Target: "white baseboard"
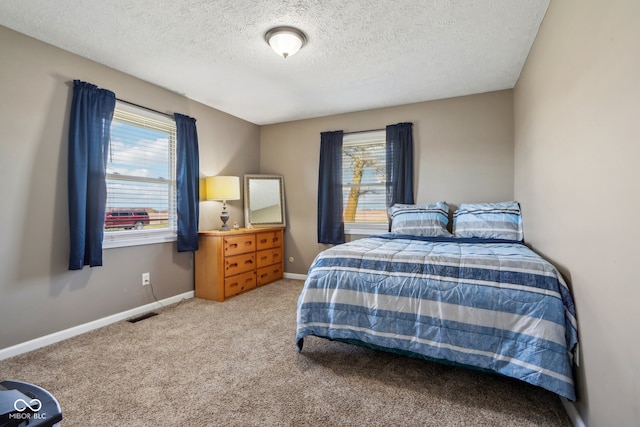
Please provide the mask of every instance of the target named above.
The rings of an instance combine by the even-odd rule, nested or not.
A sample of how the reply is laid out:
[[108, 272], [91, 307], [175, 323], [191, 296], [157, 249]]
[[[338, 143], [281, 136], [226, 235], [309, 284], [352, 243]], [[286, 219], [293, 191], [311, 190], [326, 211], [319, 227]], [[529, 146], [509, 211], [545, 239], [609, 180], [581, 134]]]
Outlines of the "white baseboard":
[[0, 350], [0, 360], [1, 360], [34, 350], [90, 331], [152, 310], [161, 308], [163, 306], [179, 302], [183, 299], [189, 299], [194, 297], [194, 291], [191, 291], [181, 294], [125, 311], [57, 332], [6, 348]]
[[586, 427], [586, 425], [582, 419], [574, 404], [570, 401], [565, 398], [559, 397], [574, 427]]
[[285, 279], [304, 280], [302, 281], [306, 280], [307, 276], [307, 275], [291, 273], [286, 273], [285, 271], [284, 276]]

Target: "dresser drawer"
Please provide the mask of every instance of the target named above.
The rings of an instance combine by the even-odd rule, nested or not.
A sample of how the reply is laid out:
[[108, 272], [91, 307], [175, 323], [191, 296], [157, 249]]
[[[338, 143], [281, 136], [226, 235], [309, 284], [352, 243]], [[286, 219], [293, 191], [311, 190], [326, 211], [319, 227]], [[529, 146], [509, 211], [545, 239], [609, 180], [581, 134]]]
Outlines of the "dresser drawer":
[[255, 267], [255, 253], [250, 253], [244, 254], [228, 257], [224, 260], [224, 265], [225, 277], [229, 277], [235, 275], [249, 271], [253, 271]]
[[257, 270], [257, 287], [283, 278], [283, 272], [282, 267], [279, 263], [278, 265], [274, 265], [267, 267], [261, 268]]
[[282, 246], [282, 231], [274, 231], [272, 232], [263, 232], [256, 234], [256, 249], [260, 250], [278, 247]]
[[224, 237], [223, 245], [224, 255], [226, 257], [255, 251], [256, 244], [256, 240], [255, 235], [240, 235], [238, 236], [234, 236]]
[[273, 264], [277, 264], [282, 262], [282, 249], [280, 246], [279, 248], [262, 250], [257, 252], [257, 258], [256, 263], [257, 268], [265, 267]]
[[229, 297], [254, 288], [256, 287], [256, 274], [252, 271], [227, 278], [225, 278], [225, 298]]

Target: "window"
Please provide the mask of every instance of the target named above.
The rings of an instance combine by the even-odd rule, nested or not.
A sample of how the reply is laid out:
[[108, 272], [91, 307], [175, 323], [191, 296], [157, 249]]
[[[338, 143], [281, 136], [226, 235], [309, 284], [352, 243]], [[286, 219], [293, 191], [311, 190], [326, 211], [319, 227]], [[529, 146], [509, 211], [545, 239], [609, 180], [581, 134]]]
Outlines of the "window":
[[175, 160], [176, 130], [175, 122], [170, 118], [120, 102], [117, 102], [111, 127], [111, 137], [107, 162], [107, 197], [105, 217], [105, 231], [103, 247], [113, 247], [162, 242], [176, 240], [176, 164]]
[[343, 151], [342, 155], [343, 171], [343, 197], [345, 232], [352, 234], [368, 234], [372, 230], [386, 230], [388, 222], [386, 202], [386, 134], [385, 130], [351, 134], [345, 134], [343, 138]]

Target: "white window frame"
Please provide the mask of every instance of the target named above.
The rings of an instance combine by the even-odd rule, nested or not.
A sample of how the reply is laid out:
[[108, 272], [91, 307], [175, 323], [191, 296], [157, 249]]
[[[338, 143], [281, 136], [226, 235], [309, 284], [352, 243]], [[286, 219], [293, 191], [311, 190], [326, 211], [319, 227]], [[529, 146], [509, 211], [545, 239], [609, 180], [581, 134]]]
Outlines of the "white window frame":
[[[152, 120], [161, 122], [174, 128], [170, 136], [169, 160], [170, 164], [169, 193], [169, 227], [165, 229], [149, 229], [117, 231], [105, 231], [102, 245], [103, 249], [162, 243], [177, 241], [177, 206], [176, 193], [177, 189], [176, 182], [176, 130], [175, 121], [167, 116], [139, 107], [134, 106], [117, 100], [115, 109], [128, 113]], [[140, 182], [153, 182], [155, 179], [144, 178], [140, 178]], [[117, 176], [108, 174], [106, 179], [113, 179]], [[126, 181], [135, 181], [138, 179], [129, 179]]]
[[[372, 222], [344, 222], [344, 230], [346, 235], [366, 235], [379, 234], [388, 231], [389, 226], [388, 221], [376, 223]], [[386, 140], [386, 130], [377, 130], [375, 131], [354, 133], [350, 134], [345, 134], [343, 137], [343, 146], [356, 145], [366, 143], [366, 141], [379, 140]], [[343, 187], [345, 182], [345, 178], [343, 175]]]

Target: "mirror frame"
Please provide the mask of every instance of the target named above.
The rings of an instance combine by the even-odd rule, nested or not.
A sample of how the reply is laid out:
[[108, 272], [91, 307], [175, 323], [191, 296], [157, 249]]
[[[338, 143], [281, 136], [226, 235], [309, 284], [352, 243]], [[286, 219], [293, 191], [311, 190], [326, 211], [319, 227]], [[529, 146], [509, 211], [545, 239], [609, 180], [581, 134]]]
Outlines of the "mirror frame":
[[[245, 227], [248, 227], [250, 223], [254, 227], [285, 227], [286, 225], [285, 209], [284, 186], [284, 177], [280, 175], [248, 174], [244, 174], [244, 200], [245, 222]], [[251, 204], [250, 183], [254, 180], [276, 180], [279, 185], [279, 197], [281, 217], [281, 222], [251, 222], [250, 219]]]

